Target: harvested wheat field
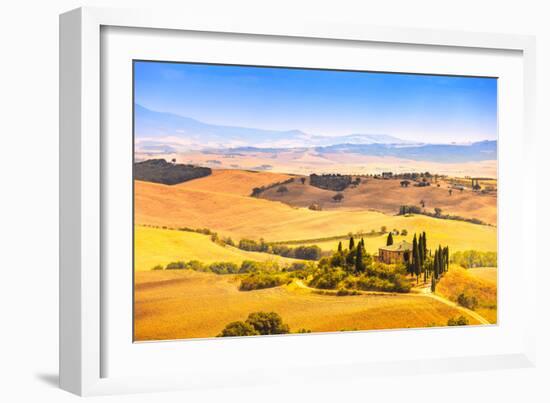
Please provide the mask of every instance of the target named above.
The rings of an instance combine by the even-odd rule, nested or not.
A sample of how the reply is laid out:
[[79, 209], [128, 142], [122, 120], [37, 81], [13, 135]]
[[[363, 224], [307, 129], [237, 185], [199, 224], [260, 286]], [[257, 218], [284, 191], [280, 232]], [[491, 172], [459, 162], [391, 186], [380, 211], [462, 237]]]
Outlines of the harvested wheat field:
[[284, 186], [289, 190], [283, 193], [277, 192], [277, 187], [262, 192], [261, 197], [269, 200], [278, 201], [297, 207], [307, 207], [313, 204], [317, 204], [324, 210], [366, 210], [370, 209], [390, 214], [397, 214], [401, 205], [410, 205], [419, 206], [422, 199], [425, 210], [433, 213], [435, 207], [441, 208], [444, 214], [449, 214], [469, 218], [476, 218], [486, 223], [496, 225], [497, 219], [496, 194], [484, 194], [472, 191], [468, 188], [462, 191], [455, 189], [449, 194], [450, 181], [439, 181], [440, 188], [434, 182], [431, 186], [421, 187], [415, 187], [412, 182], [408, 187], [402, 187], [400, 179], [391, 179], [387, 180], [368, 178], [361, 178], [361, 183], [356, 187], [349, 187], [341, 192], [344, 197], [341, 202], [335, 202], [332, 198], [337, 192], [310, 186], [308, 177], [304, 177], [306, 181], [303, 185], [299, 179]]
[[254, 188], [272, 184], [278, 182], [282, 182], [292, 177], [290, 175], [279, 173], [237, 170], [214, 169], [209, 176], [182, 183], [175, 186], [191, 190], [214, 191], [222, 193], [226, 193], [244, 196], [249, 196]]
[[230, 236], [235, 240], [246, 238], [256, 239], [263, 238], [269, 242], [279, 241], [302, 240], [344, 235], [350, 232], [367, 232], [371, 230], [379, 230], [383, 225], [389, 230], [394, 228], [407, 230], [409, 234], [425, 231], [429, 233], [431, 245], [448, 245], [452, 251], [471, 249], [483, 251], [496, 251], [497, 240], [495, 227], [480, 225], [459, 221], [438, 219], [422, 215], [402, 216], [392, 216], [373, 211], [346, 211], [342, 210], [314, 211], [304, 208], [295, 208], [283, 203], [220, 192], [216, 189], [208, 190], [192, 190], [182, 186], [171, 186], [135, 181], [135, 223], [172, 227], [210, 228], [224, 236]]
[[156, 265], [165, 265], [172, 262], [181, 261], [198, 260], [204, 263], [210, 263], [222, 261], [240, 264], [243, 260], [264, 261], [275, 261], [279, 263], [291, 263], [299, 260], [264, 253], [244, 251], [230, 246], [222, 246], [211, 241], [209, 236], [197, 233], [154, 228], [135, 226], [135, 270], [139, 271], [152, 269]]
[[[316, 294], [306, 290], [288, 286], [245, 292], [238, 290], [238, 277], [230, 275], [219, 275], [181, 270], [151, 271], [135, 272], [135, 341], [214, 337], [230, 322], [246, 319], [249, 313], [257, 311], [277, 312], [294, 332], [305, 328], [314, 332], [327, 331], [384, 329], [389, 328], [411, 328], [438, 325], [445, 326], [449, 318], [464, 314], [457, 309], [429, 297], [416, 294], [368, 295], [340, 297]], [[471, 324], [479, 324], [474, 318], [469, 318]]]

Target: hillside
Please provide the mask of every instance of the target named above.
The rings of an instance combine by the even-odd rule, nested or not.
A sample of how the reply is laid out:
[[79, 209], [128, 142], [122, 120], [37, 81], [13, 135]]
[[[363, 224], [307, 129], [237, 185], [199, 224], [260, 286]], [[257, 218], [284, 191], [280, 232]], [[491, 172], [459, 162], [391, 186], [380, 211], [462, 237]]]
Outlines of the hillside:
[[191, 189], [184, 186], [172, 186], [135, 181], [135, 224], [149, 224], [172, 227], [210, 228], [225, 236], [230, 236], [235, 240], [246, 238], [258, 239], [263, 237], [266, 241], [283, 241], [307, 239], [343, 235], [352, 232], [378, 230], [384, 225], [389, 229], [406, 229], [411, 234], [415, 232], [426, 231], [430, 234], [430, 242], [448, 245], [453, 251], [466, 249], [489, 250], [496, 251], [496, 228], [457, 221], [443, 220], [420, 215], [410, 216], [391, 216], [373, 211], [347, 211], [340, 209], [320, 211], [292, 207], [283, 203], [249, 197], [233, 193], [221, 193], [213, 183], [210, 191], [205, 183], [202, 190]]
[[149, 270], [158, 264], [164, 266], [169, 263], [179, 261], [199, 260], [205, 263], [222, 262], [229, 262], [240, 264], [245, 260], [262, 261], [275, 261], [282, 264], [295, 262], [299, 260], [286, 258], [275, 255], [256, 252], [247, 252], [234, 247], [222, 246], [211, 241], [209, 236], [197, 233], [135, 226], [135, 271]]
[[244, 196], [249, 196], [253, 188], [273, 184], [271, 183], [280, 182], [290, 178], [290, 175], [277, 173], [252, 171], [215, 169], [210, 176], [183, 183], [176, 186], [190, 190], [207, 191], [215, 190], [220, 193], [226, 193]]
[[285, 186], [289, 192], [279, 193], [276, 187], [265, 191], [259, 196], [265, 199], [282, 202], [297, 207], [307, 207], [313, 204], [318, 204], [324, 210], [365, 210], [370, 209], [390, 214], [397, 214], [401, 205], [409, 205], [420, 206], [420, 200], [424, 201], [426, 211], [433, 212], [436, 207], [441, 208], [444, 214], [450, 214], [470, 218], [476, 218], [486, 223], [497, 225], [497, 201], [496, 194], [482, 194], [466, 189], [462, 192], [454, 189], [450, 196], [448, 191], [449, 183], [445, 181], [440, 181], [440, 188], [434, 184], [426, 187], [416, 187], [411, 184], [407, 187], [402, 187], [399, 179], [392, 179], [386, 180], [367, 178], [361, 178], [361, 182], [357, 187], [349, 186], [341, 192], [344, 196], [341, 202], [336, 202], [332, 199], [336, 192], [309, 185], [310, 177], [304, 177], [306, 181], [303, 185], [299, 179]]
[[[432, 325], [445, 326], [449, 318], [463, 314], [456, 308], [418, 294], [353, 296], [337, 297], [317, 294], [301, 289], [295, 289], [292, 285], [247, 292], [238, 291], [238, 281], [234, 276], [192, 272], [185, 270], [169, 271], [149, 271], [135, 272], [135, 337], [137, 341], [208, 337], [214, 337], [230, 322], [245, 319], [249, 313], [257, 311], [277, 312], [294, 332], [302, 328], [317, 332], [328, 331], [423, 327]], [[478, 323], [474, 318], [470, 318], [471, 325]]]

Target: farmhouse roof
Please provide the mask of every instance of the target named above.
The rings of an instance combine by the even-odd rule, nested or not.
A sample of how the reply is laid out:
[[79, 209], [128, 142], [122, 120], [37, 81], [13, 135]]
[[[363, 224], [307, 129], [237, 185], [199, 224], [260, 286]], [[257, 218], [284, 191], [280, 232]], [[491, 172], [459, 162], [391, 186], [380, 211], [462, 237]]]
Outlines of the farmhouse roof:
[[387, 246], [382, 247], [378, 248], [381, 250], [394, 251], [412, 251], [412, 244], [408, 242], [403, 240], [401, 242]]

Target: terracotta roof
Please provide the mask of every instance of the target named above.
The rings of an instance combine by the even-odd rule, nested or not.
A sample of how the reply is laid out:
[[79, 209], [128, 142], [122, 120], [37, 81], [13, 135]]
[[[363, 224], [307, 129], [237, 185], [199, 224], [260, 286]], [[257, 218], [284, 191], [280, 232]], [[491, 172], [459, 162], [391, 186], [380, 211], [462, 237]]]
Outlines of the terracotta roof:
[[412, 251], [412, 244], [406, 241], [401, 241], [401, 242], [393, 244], [393, 245], [381, 247], [379, 248], [380, 250], [393, 251]]

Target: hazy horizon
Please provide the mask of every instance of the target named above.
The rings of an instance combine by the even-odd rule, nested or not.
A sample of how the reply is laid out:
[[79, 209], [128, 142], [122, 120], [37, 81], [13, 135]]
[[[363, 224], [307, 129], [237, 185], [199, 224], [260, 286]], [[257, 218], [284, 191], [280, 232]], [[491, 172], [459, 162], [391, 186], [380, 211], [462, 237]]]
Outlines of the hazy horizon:
[[[310, 135], [324, 137], [341, 137], [355, 134], [392, 136], [407, 141], [427, 143], [468, 143], [497, 139], [497, 79], [491, 78], [444, 76], [259, 67], [157, 62], [134, 62], [134, 87], [135, 103], [149, 110], [193, 119], [207, 124], [250, 128], [272, 131], [301, 131]], [[167, 135], [180, 136], [185, 133], [168, 132]], [[136, 131], [138, 137], [147, 135]]]

